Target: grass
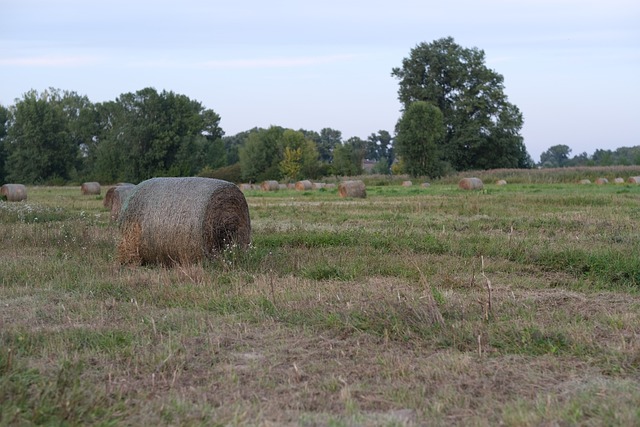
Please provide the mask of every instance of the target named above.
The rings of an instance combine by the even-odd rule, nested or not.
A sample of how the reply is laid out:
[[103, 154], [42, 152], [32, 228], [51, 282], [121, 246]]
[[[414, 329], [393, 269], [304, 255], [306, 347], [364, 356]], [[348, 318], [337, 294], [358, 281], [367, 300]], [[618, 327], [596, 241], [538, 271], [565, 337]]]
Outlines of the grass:
[[246, 252], [229, 249], [212, 262], [172, 267], [121, 267], [115, 260], [118, 231], [98, 196], [82, 196], [78, 187], [31, 187], [28, 202], [0, 203], [0, 258], [0, 425], [152, 425], [244, 425], [248, 424], [341, 425], [631, 425], [640, 423], [640, 341], [640, 271], [637, 209], [640, 187], [633, 185], [582, 186], [570, 183], [487, 185], [483, 191], [463, 192], [452, 183], [433, 183], [430, 188], [407, 187], [380, 179], [380, 185], [369, 185], [367, 199], [340, 199], [335, 191], [246, 192], [253, 226], [253, 246]]

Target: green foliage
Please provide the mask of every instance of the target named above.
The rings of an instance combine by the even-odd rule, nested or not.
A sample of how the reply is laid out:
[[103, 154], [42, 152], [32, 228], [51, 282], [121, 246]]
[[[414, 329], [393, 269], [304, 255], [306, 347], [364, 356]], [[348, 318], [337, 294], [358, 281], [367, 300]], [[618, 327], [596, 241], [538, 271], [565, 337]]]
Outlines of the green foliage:
[[569, 154], [572, 152], [569, 146], [560, 144], [551, 147], [541, 154], [540, 159], [540, 165], [543, 167], [561, 167], [566, 165], [569, 158]]
[[441, 109], [446, 130], [441, 156], [457, 170], [517, 167], [530, 163], [520, 132], [524, 119], [516, 106], [509, 103], [504, 93], [503, 76], [486, 67], [484, 52], [475, 48], [469, 49], [459, 46], [451, 36], [428, 43], [422, 43], [411, 50], [409, 58], [405, 58], [401, 67], [392, 69], [392, 75], [400, 81], [398, 96], [406, 111], [414, 101], [427, 101]]
[[241, 168], [239, 163], [235, 163], [235, 164], [218, 168], [214, 170], [207, 166], [201, 170], [198, 174], [198, 176], [203, 177], [214, 178], [232, 182], [237, 184], [242, 182]]
[[8, 132], [10, 122], [11, 114], [10, 110], [4, 106], [0, 105], [0, 185], [5, 182], [5, 165], [6, 157], [5, 142], [6, 136]]
[[422, 101], [417, 101], [408, 106], [397, 124], [396, 148], [398, 155], [403, 158], [405, 171], [413, 176], [439, 177], [442, 173], [440, 149], [444, 137], [445, 131], [442, 112], [435, 105]]

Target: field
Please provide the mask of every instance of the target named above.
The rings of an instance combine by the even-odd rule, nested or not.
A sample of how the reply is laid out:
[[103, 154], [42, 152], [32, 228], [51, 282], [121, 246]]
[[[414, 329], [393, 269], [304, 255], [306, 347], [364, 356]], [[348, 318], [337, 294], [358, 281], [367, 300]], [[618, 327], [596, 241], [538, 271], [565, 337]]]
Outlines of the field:
[[213, 262], [172, 268], [120, 266], [116, 261], [117, 229], [102, 206], [102, 196], [82, 196], [78, 187], [29, 187], [27, 203], [0, 202], [0, 425], [302, 425], [306, 426], [407, 425], [640, 425], [640, 185], [579, 185], [571, 183], [515, 183], [468, 193], [447, 182], [426, 188], [369, 184], [366, 199], [340, 199], [335, 190], [246, 192], [253, 228], [253, 245], [246, 253], [230, 248]]

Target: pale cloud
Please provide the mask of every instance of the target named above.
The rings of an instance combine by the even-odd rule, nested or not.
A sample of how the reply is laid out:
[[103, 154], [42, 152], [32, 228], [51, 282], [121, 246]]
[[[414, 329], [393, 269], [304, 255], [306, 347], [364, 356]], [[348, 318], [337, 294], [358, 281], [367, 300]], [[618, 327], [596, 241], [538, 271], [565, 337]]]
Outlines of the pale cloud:
[[96, 65], [103, 62], [101, 58], [94, 56], [71, 55], [67, 56], [49, 55], [42, 55], [38, 56], [18, 57], [0, 58], [0, 65], [6, 66], [25, 67], [36, 67], [40, 68], [45, 67], [57, 67], [55, 68], [89, 66]]

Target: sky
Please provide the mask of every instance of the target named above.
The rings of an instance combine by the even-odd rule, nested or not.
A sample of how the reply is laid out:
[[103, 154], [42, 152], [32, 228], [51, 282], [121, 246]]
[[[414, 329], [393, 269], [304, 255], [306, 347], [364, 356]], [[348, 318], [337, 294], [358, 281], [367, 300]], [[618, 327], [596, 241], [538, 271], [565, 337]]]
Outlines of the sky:
[[278, 126], [318, 131], [326, 127], [341, 131], [344, 141], [351, 137], [366, 138], [382, 129], [393, 133], [401, 112], [397, 80], [390, 74], [417, 45], [450, 36], [462, 47], [483, 49], [487, 66], [503, 76], [506, 96], [524, 115], [522, 133], [529, 154], [537, 163], [542, 152], [559, 143], [571, 147], [571, 155], [640, 144], [640, 4], [637, 0], [438, 0], [326, 0], [315, 2], [287, 0], [181, 1], [155, 0], [0, 0], [0, 104], [8, 108], [32, 89], [41, 92], [50, 87], [85, 95], [94, 103], [114, 100], [120, 95], [149, 87], [185, 95], [221, 115], [220, 125], [227, 136], [256, 127]]

